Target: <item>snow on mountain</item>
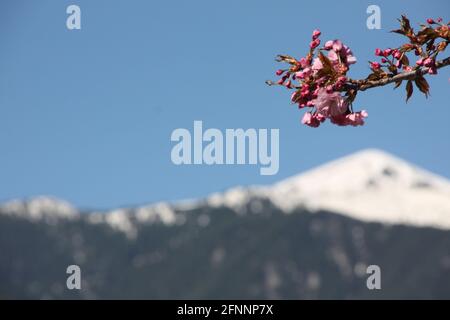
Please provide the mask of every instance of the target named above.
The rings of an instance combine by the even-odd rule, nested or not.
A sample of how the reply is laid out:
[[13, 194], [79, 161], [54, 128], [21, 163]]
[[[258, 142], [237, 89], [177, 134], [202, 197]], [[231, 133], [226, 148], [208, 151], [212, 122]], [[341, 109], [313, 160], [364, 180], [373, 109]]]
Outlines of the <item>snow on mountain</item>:
[[419, 168], [385, 152], [373, 149], [368, 149], [328, 163], [299, 175], [294, 176], [268, 187], [253, 187], [246, 189], [240, 187], [231, 189], [221, 194], [215, 193], [206, 200], [212, 206], [227, 206], [238, 210], [245, 210], [246, 203], [253, 198], [266, 198], [270, 200], [278, 207], [287, 213], [298, 207], [305, 207], [313, 211], [324, 209], [365, 221], [435, 227], [446, 229], [450, 229], [450, 181]]
[[172, 225], [176, 223], [182, 223], [184, 217], [180, 215], [177, 215], [170, 205], [164, 202], [159, 202], [159, 203], [133, 208], [119, 208], [104, 212], [99, 211], [91, 212], [86, 216], [89, 223], [94, 224], [106, 223], [115, 230], [123, 232], [128, 238], [132, 239], [137, 236], [137, 223], [146, 223], [150, 224], [158, 222], [167, 225]]
[[50, 222], [54, 222], [61, 218], [72, 219], [78, 217], [79, 213], [70, 203], [53, 197], [45, 196], [38, 196], [24, 201], [16, 199], [12, 200], [0, 205], [1, 212], [4, 214], [17, 216], [30, 219], [31, 220], [39, 220], [44, 219]]
[[[184, 216], [175, 211], [183, 211], [205, 206], [216, 207], [226, 206], [241, 214], [245, 214], [249, 208], [254, 214], [265, 209], [262, 200], [269, 201], [288, 214], [297, 207], [305, 207], [314, 212], [323, 209], [365, 221], [435, 227], [450, 230], [450, 181], [419, 168], [380, 150], [368, 149], [328, 163], [306, 172], [289, 178], [270, 186], [235, 187], [221, 193], [214, 193], [204, 199], [197, 200], [181, 201], [170, 204], [163, 202], [135, 208], [120, 208], [105, 212], [90, 212], [86, 218], [92, 223], [106, 223], [116, 230], [124, 232], [131, 238], [135, 237], [137, 232], [136, 224], [159, 222], [168, 225], [183, 223]], [[78, 211], [67, 202], [50, 197], [37, 197], [27, 201], [13, 200], [0, 206], [0, 213], [21, 216], [36, 220], [44, 218], [53, 221], [58, 218], [74, 218], [79, 216]]]

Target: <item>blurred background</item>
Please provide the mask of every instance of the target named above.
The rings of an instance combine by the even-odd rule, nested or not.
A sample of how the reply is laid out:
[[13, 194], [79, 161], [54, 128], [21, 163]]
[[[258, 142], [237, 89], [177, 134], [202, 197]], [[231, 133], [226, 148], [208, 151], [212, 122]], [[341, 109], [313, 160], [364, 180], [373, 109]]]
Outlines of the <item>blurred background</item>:
[[[435, 76], [427, 77], [432, 91], [428, 99], [416, 92], [406, 105], [404, 88], [377, 88], [359, 94], [353, 108], [369, 112], [365, 127], [340, 128], [327, 123], [316, 130], [300, 124], [302, 113], [289, 102], [290, 92], [282, 88], [267, 87], [263, 81], [275, 78], [276, 54], [305, 55], [313, 28], [322, 30], [321, 40], [340, 39], [351, 48], [358, 61], [349, 72], [351, 78], [365, 78], [369, 72], [367, 61], [375, 59], [374, 48], [396, 47], [405, 40], [389, 31], [397, 28], [399, 15], [406, 14], [414, 27], [428, 18], [436, 18], [449, 11], [449, 1], [354, 1], [351, 5], [337, 2], [261, 1], [83, 1], [10, 1], [0, 3], [0, 150], [0, 298], [150, 298], [341, 298], [450, 298], [450, 141], [448, 90], [449, 70], [444, 68]], [[261, 176], [256, 165], [175, 166], [170, 159], [172, 130], [180, 128], [192, 129], [194, 120], [202, 120], [205, 128], [280, 128], [280, 171], [274, 176]], [[83, 290], [66, 289], [67, 265], [76, 264], [82, 268]], [[374, 263], [382, 269], [382, 290], [368, 290], [366, 267]], [[81, 8], [81, 30], [66, 29], [66, 8], [74, 3]], [[367, 6], [374, 4], [381, 8], [381, 30], [367, 29]], [[367, 148], [351, 157], [352, 166], [338, 161], [324, 167], [315, 167]], [[304, 172], [308, 172], [271, 188], [246, 188], [251, 185], [270, 185]], [[243, 186], [228, 192], [208, 196], [236, 186]], [[317, 184], [317, 193], [307, 187]], [[326, 184], [329, 175], [337, 178]], [[282, 205], [289, 198], [290, 208]], [[357, 166], [371, 170], [352, 170]]]

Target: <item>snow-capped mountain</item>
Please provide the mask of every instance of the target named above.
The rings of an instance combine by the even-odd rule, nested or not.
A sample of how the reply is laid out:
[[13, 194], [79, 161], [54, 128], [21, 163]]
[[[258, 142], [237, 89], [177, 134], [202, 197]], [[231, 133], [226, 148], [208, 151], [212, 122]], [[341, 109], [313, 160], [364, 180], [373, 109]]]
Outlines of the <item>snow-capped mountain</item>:
[[[269, 186], [237, 187], [196, 200], [154, 204], [138, 207], [119, 208], [109, 211], [79, 210], [64, 201], [49, 197], [38, 197], [24, 201], [16, 200], [0, 206], [0, 297], [34, 299], [271, 299], [445, 299], [450, 298], [450, 181], [427, 172], [381, 151], [365, 150], [327, 164]], [[78, 264], [83, 271], [83, 290], [65, 290], [65, 271], [69, 264]], [[382, 290], [367, 290], [367, 266], [374, 264], [382, 269]]]
[[228, 206], [240, 210], [245, 210], [245, 204], [252, 198], [267, 198], [278, 207], [287, 213], [298, 207], [305, 207], [313, 211], [320, 210], [327, 210], [365, 221], [437, 227], [450, 230], [450, 181], [426, 171], [387, 153], [376, 149], [367, 149], [334, 161], [267, 187], [233, 188], [223, 193], [217, 193], [206, 199], [211, 206]]
[[[182, 221], [177, 212], [206, 206], [231, 208], [239, 214], [244, 214], [250, 209], [253, 213], [263, 209], [262, 201], [268, 201], [287, 214], [300, 207], [313, 212], [320, 210], [334, 212], [364, 221], [437, 227], [450, 230], [450, 181], [419, 168], [385, 152], [373, 149], [367, 149], [331, 162], [301, 174], [294, 176], [270, 186], [235, 187], [220, 193], [214, 193], [204, 199], [166, 203], [160, 203], [134, 208], [121, 208], [106, 212], [91, 212], [88, 219], [91, 223], [106, 223], [115, 229], [126, 233], [132, 237], [136, 234], [135, 223], [152, 223], [158, 221], [168, 225]], [[79, 212], [67, 202], [49, 197], [38, 197], [27, 201], [13, 200], [0, 206], [0, 212], [26, 217], [34, 220], [41, 219], [78, 218]]]

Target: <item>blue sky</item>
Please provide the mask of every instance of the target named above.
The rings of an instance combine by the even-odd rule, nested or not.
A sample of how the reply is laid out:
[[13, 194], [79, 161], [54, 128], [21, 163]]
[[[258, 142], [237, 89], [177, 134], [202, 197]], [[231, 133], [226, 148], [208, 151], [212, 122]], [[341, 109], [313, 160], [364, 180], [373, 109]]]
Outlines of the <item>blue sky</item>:
[[[0, 200], [48, 194], [65, 199], [81, 207], [106, 208], [159, 201], [198, 197], [236, 185], [268, 184], [363, 148], [380, 148], [450, 179], [449, 69], [441, 69], [437, 76], [428, 77], [431, 88], [430, 99], [416, 93], [406, 105], [404, 89], [380, 88], [360, 93], [354, 107], [368, 110], [369, 116], [366, 127], [342, 128], [328, 124], [315, 130], [299, 123], [302, 113], [289, 103], [289, 92], [280, 88], [269, 88], [263, 83], [267, 79], [275, 79], [274, 72], [279, 66], [273, 59], [277, 53], [287, 53], [299, 57], [305, 54], [312, 29], [321, 28], [323, 40], [339, 38], [352, 49], [359, 62], [350, 69], [349, 77], [360, 78], [368, 74], [367, 61], [374, 59], [373, 52], [376, 47], [396, 46], [404, 39], [387, 31], [397, 27], [396, 18], [405, 12], [414, 24], [450, 11], [449, 1], [285, 1], [238, 0], [148, 1], [81, 1], [8, 1], [0, 3]], [[276, 176], [260, 176], [258, 166], [175, 166], [170, 159], [171, 144], [170, 135], [175, 128], [192, 128], [194, 120], [202, 120], [206, 128], [280, 128], [280, 170]], [[82, 14], [82, 30], [69, 31], [66, 27], [66, 7], [71, 4], [80, 5]], [[381, 7], [382, 30], [366, 29], [366, 9], [371, 3]]]

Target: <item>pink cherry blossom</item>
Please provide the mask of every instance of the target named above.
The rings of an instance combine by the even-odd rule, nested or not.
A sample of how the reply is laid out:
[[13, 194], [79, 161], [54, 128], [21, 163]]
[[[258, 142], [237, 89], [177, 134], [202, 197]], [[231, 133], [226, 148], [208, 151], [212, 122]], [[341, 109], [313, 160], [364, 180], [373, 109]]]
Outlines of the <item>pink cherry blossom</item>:
[[368, 115], [368, 113], [364, 110], [361, 111], [352, 113], [345, 115], [343, 114], [331, 117], [330, 120], [332, 123], [341, 126], [349, 126], [347, 125], [355, 126], [364, 125], [364, 120]]
[[330, 50], [328, 53], [327, 57], [333, 62], [338, 62], [339, 58], [337, 53], [333, 50]]
[[317, 98], [313, 100], [313, 102], [317, 110], [317, 112], [321, 114], [326, 117], [342, 114], [348, 109], [348, 105], [346, 101], [339, 92], [328, 93], [325, 88], [321, 88], [318, 92]]
[[347, 58], [347, 63], [348, 65], [356, 63], [357, 61], [356, 57], [355, 57], [352, 55], [348, 55]]
[[312, 68], [312, 70], [317, 71], [322, 69], [323, 67], [323, 65], [320, 59], [319, 58], [315, 58], [313, 61]]
[[306, 112], [303, 117], [302, 119], [302, 123], [311, 127], [317, 127], [320, 125], [320, 121], [309, 112]]
[[302, 119], [302, 123], [311, 127], [317, 127], [323, 122], [324, 122], [326, 118], [322, 115], [320, 113], [316, 113], [312, 114], [311, 112], [306, 112], [303, 117]]
[[360, 125], [364, 125], [364, 118], [368, 117], [368, 113], [364, 110], [360, 111], [349, 114], [346, 116], [348, 123], [348, 125], [356, 126]]
[[331, 50], [333, 46], [333, 42], [334, 41], [330, 40], [326, 42], [324, 46], [324, 49], [327, 50]]
[[309, 66], [309, 63], [307, 59], [303, 57], [299, 60], [299, 63], [301, 67], [301, 68], [305, 68]]
[[342, 42], [339, 40], [334, 40], [333, 43], [332, 49], [336, 52], [337, 52], [341, 51], [342, 47]]
[[356, 57], [354, 57], [352, 52], [348, 46], [344, 45], [338, 40], [334, 40], [332, 43], [332, 50], [329, 51], [327, 57], [333, 62], [338, 63], [340, 60], [348, 65], [356, 63], [357, 61]]
[[304, 79], [310, 76], [312, 72], [311, 68], [308, 67], [306, 68], [301, 71], [295, 73], [296, 80], [297, 79]]
[[352, 52], [348, 46], [344, 45], [342, 50], [344, 55], [346, 59], [346, 61], [348, 65], [356, 63], [357, 61], [356, 57], [354, 57]]

